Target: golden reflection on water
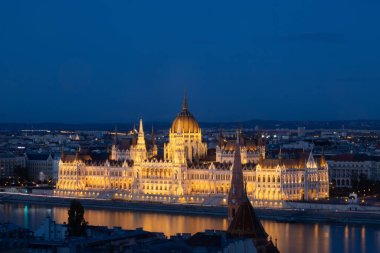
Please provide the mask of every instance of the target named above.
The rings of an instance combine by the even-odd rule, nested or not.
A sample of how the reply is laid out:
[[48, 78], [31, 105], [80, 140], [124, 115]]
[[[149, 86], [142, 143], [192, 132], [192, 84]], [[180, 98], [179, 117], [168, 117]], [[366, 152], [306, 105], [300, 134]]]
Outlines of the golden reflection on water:
[[331, 237], [330, 233], [331, 227], [329, 225], [323, 224], [325, 225], [321, 225], [322, 227], [323, 232], [322, 237], [320, 233], [319, 235], [318, 242], [321, 243], [322, 243], [322, 248], [323, 250], [319, 252], [328, 252], [330, 247], [330, 241]]
[[347, 224], [344, 229], [344, 252], [348, 252], [349, 246], [349, 228]]
[[362, 226], [361, 231], [361, 252], [366, 252], [366, 243], [365, 245], [366, 239], [366, 233], [365, 228], [366, 227]]
[[[162, 232], [169, 236], [178, 233], [195, 233], [207, 229], [226, 230], [228, 225], [227, 218], [207, 217], [190, 216], [180, 215], [172, 215], [156, 213], [143, 213], [139, 212], [117, 211], [95, 210], [88, 209], [85, 213], [85, 219], [92, 225], [113, 227], [117, 226], [126, 229], [134, 229], [140, 227], [147, 231]], [[53, 217], [59, 224], [67, 221], [67, 209], [63, 208], [54, 208]]]
[[[284, 223], [266, 220], [262, 220], [263, 225], [268, 234], [272, 237], [273, 242], [277, 243], [281, 253], [333, 253], [337, 252], [352, 253], [362, 252], [365, 253], [379, 252], [380, 244], [380, 231], [379, 227], [333, 224], [291, 223]], [[85, 218], [91, 225], [105, 226], [112, 227], [117, 226], [127, 229], [133, 229], [141, 227], [148, 231], [159, 232], [163, 232], [168, 236], [178, 233], [194, 233], [208, 229], [226, 230], [228, 226], [228, 222], [226, 218], [218, 217], [196, 216], [124, 211], [102, 210], [86, 209]], [[40, 226], [47, 215], [51, 216], [58, 223], [62, 223], [67, 222], [67, 214], [68, 208], [60, 207], [52, 207], [34, 206], [18, 204], [0, 204], [0, 222], [10, 221], [24, 227], [28, 227], [34, 230]]]
[[318, 242], [320, 234], [319, 236], [319, 224], [314, 224], [314, 234], [312, 242], [313, 240], [313, 246], [315, 246], [317, 251], [319, 251], [319, 245], [314, 242]]

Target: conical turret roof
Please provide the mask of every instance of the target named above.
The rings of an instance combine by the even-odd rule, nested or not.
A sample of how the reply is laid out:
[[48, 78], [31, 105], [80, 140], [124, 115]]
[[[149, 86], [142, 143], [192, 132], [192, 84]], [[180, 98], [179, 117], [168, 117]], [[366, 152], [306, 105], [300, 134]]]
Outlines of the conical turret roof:
[[247, 196], [246, 191], [244, 192], [242, 200], [235, 217], [232, 221], [227, 231], [236, 236], [246, 236], [258, 241], [264, 240], [267, 241], [268, 235], [265, 230], [256, 214], [254, 209]]

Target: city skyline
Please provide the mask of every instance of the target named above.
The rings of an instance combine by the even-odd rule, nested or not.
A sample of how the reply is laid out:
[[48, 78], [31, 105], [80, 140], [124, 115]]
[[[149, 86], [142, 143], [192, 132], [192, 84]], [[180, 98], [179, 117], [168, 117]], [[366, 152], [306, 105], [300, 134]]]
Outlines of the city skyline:
[[0, 12], [0, 21], [9, 25], [1, 27], [0, 40], [0, 92], [4, 95], [0, 101], [0, 122], [65, 122], [69, 123], [110, 122], [132, 122], [141, 117], [150, 121], [168, 121], [177, 114], [185, 91], [189, 98], [189, 108], [200, 122], [244, 121], [252, 119], [275, 120], [337, 120], [380, 119], [380, 101], [376, 98], [380, 91], [379, 81], [380, 35], [376, 25], [380, 21], [376, 11], [380, 3], [373, 1], [354, 3], [330, 3], [327, 10], [324, 3], [313, 1], [307, 3], [297, 1], [291, 5], [274, 1], [263, 3], [246, 2], [241, 5], [229, 5], [224, 2], [212, 3], [180, 3], [173, 1], [165, 3], [108, 3], [101, 1], [92, 1], [90, 6], [83, 2], [76, 3], [73, 8], [72, 2], [58, 3], [51, 2], [37, 3], [22, 1], [21, 5], [15, 2], [3, 3]]
[[380, 28], [380, 0], [347, 1], [293, 0], [196, 1], [99, 0], [83, 1], [17, 0], [0, 2], [0, 154], [0, 252], [115, 252], [156, 253], [160, 252], [297, 253], [380, 252]]

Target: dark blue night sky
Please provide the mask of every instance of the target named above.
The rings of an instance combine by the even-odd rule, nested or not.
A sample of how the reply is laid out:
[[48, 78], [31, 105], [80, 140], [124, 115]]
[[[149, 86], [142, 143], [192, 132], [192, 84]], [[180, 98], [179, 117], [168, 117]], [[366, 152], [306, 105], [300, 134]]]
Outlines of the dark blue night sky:
[[136, 121], [141, 115], [146, 121], [171, 120], [180, 109], [184, 92], [188, 94], [190, 111], [201, 121], [234, 121], [254, 119], [300, 120], [369, 119], [380, 119], [380, 0], [306, 0], [284, 1], [279, 0], [257, 1], [126, 1], [45, 1], [13, 0], [0, 2], [0, 122], [60, 122], [75, 123], [98, 122], [125, 122]]

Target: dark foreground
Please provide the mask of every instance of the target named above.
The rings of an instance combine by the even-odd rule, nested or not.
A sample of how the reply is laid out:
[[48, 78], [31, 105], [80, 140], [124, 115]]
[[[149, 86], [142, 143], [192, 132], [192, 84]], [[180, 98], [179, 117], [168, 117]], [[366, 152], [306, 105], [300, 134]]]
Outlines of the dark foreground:
[[[281, 253], [318, 253], [322, 252], [327, 253], [356, 253], [361, 252], [365, 253], [380, 252], [380, 226], [364, 224], [340, 224], [334, 223], [296, 222], [280, 222], [263, 219], [262, 223], [268, 233], [277, 243]], [[160, 232], [164, 232], [167, 236], [179, 233], [193, 233], [207, 229], [213, 229], [226, 230], [228, 225], [227, 219], [224, 217], [211, 215], [191, 215], [168, 213], [164, 213], [110, 209], [89, 208], [86, 208], [85, 219], [92, 225], [113, 227], [118, 225], [124, 229], [134, 229], [140, 227], [147, 231]], [[67, 222], [67, 212], [68, 208], [63, 206], [52, 206], [28, 204], [14, 204], [4, 203], [0, 205], [0, 222], [9, 221], [17, 224], [20, 226], [34, 230], [39, 227], [47, 215], [51, 216], [56, 222], [61, 223]]]

